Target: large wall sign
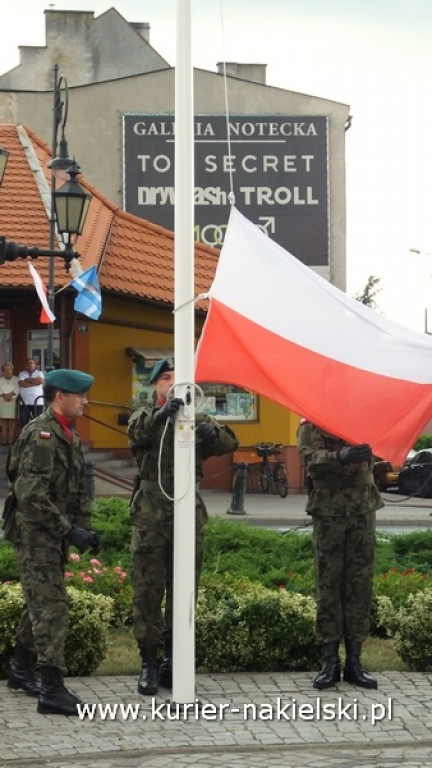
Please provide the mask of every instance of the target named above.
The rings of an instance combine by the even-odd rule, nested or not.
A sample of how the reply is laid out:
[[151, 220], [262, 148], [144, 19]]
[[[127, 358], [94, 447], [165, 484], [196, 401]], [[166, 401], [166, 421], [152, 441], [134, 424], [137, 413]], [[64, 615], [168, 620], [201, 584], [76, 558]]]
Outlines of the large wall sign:
[[[328, 264], [328, 124], [325, 116], [229, 116], [230, 152], [228, 148], [226, 118], [222, 115], [197, 115], [195, 119], [195, 240], [217, 247], [221, 245], [229, 216], [230, 177], [232, 178], [236, 207], [251, 221], [259, 226], [277, 242], [306, 264], [312, 266]], [[174, 230], [174, 166], [175, 126], [173, 115], [124, 114], [124, 206], [127, 211]]]

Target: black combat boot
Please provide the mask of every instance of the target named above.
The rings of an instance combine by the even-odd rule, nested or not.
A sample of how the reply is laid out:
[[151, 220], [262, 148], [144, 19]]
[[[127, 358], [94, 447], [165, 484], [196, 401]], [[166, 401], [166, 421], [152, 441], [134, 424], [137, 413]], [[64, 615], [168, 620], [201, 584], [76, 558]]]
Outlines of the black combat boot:
[[78, 705], [83, 705], [83, 701], [76, 696], [65, 687], [62, 673], [59, 668], [46, 666], [41, 668], [42, 688], [38, 701], [37, 712], [43, 714], [73, 716], [78, 716]]
[[138, 693], [142, 695], [156, 695], [158, 688], [158, 673], [156, 655], [156, 648], [152, 646], [143, 646], [140, 650], [142, 661], [142, 671], [138, 681]]
[[170, 637], [165, 639], [164, 650], [164, 656], [159, 668], [159, 685], [164, 688], [172, 688], [172, 638]]
[[313, 682], [314, 687], [320, 689], [326, 689], [336, 684], [341, 678], [340, 664], [338, 655], [339, 645], [339, 641], [335, 641], [323, 644], [322, 649], [325, 661], [321, 670], [315, 678]]
[[346, 658], [343, 677], [345, 681], [364, 688], [377, 689], [377, 680], [367, 671], [363, 667], [360, 662], [362, 646], [361, 642], [352, 638], [345, 638]]
[[23, 690], [28, 696], [38, 697], [41, 691], [41, 683], [35, 677], [32, 667], [37, 656], [31, 651], [18, 643], [15, 648], [14, 655], [11, 665], [7, 684], [10, 689], [16, 691]]

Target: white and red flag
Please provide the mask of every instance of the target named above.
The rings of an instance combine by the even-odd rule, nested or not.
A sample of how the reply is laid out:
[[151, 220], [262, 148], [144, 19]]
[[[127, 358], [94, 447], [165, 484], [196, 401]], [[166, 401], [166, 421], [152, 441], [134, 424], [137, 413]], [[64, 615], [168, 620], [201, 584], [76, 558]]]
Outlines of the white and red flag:
[[351, 298], [319, 276], [268, 237], [233, 207], [215, 277], [209, 293], [210, 307], [197, 350], [195, 379], [199, 382], [223, 382], [247, 388], [307, 418], [314, 423], [352, 443], [369, 442], [375, 455], [401, 464], [424, 426], [432, 416], [432, 338], [404, 327]]
[[40, 276], [30, 260], [28, 263], [28, 267], [31, 275], [40, 301], [42, 305], [42, 307], [39, 318], [41, 323], [50, 323], [55, 321], [55, 316], [49, 306], [46, 293], [46, 288]]

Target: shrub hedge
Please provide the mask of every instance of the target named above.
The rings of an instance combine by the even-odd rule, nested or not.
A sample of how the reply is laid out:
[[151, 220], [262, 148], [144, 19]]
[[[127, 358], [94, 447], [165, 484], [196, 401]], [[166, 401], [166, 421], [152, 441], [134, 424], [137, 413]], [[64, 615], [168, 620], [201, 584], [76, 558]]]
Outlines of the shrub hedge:
[[315, 602], [313, 598], [299, 594], [294, 594], [283, 589], [271, 590], [257, 583], [242, 580], [222, 579], [206, 579], [205, 585], [199, 590], [196, 619], [196, 654], [198, 667], [212, 672], [302, 670], [313, 669], [319, 664], [320, 652], [314, 640]]
[[409, 595], [404, 604], [398, 608], [392, 601], [390, 597], [385, 595], [378, 597], [378, 613], [379, 619], [385, 627], [389, 635], [394, 638], [395, 649], [401, 658], [411, 670], [428, 673], [432, 672], [432, 590], [429, 584], [425, 589]]
[[[91, 595], [72, 587], [67, 587], [69, 599], [69, 629], [65, 651], [65, 659], [69, 674], [73, 676], [90, 675], [105, 657], [108, 649], [108, 630], [111, 619], [112, 607], [112, 599], [102, 595]], [[0, 584], [0, 677], [6, 677], [15, 641], [15, 637], [24, 603], [22, 591], [19, 584]]]
[[[294, 669], [296, 665], [315, 666], [317, 651], [313, 636], [314, 592], [314, 572], [311, 536], [292, 531], [283, 535], [275, 531], [215, 517], [209, 520], [206, 531], [203, 570], [197, 610], [197, 660], [200, 666], [214, 670], [255, 669]], [[98, 593], [110, 599], [109, 621], [116, 626], [130, 625], [132, 616], [132, 589], [128, 578], [130, 529], [129, 509], [125, 499], [97, 499], [94, 504], [93, 525], [101, 537], [104, 546], [98, 559], [71, 552], [66, 571], [68, 589], [83, 594], [80, 610], [87, 612], [93, 604], [90, 599]], [[432, 555], [432, 531], [393, 536], [377, 535], [376, 560], [372, 614], [372, 632], [385, 636], [392, 633], [396, 643], [403, 647], [402, 616], [413, 595], [428, 594]], [[18, 575], [14, 552], [8, 542], [0, 541], [0, 581], [17, 581]], [[90, 669], [92, 664], [83, 657], [79, 665], [81, 669]], [[404, 651], [407, 664], [420, 662], [408, 660], [409, 652]], [[80, 658], [77, 643], [73, 658]]]

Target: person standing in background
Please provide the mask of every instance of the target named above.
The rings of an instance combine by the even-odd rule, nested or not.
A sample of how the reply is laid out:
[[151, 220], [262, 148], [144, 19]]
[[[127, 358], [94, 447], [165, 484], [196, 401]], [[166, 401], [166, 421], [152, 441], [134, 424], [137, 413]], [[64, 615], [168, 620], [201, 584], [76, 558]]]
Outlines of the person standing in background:
[[44, 409], [43, 391], [44, 375], [38, 367], [37, 361], [33, 358], [27, 358], [27, 368], [18, 373], [18, 383], [20, 390], [20, 422], [21, 428], [32, 419], [41, 414]]
[[1, 366], [0, 389], [0, 444], [4, 445], [8, 445], [13, 442], [16, 434], [17, 424], [17, 398], [19, 394], [18, 378], [14, 375], [14, 367], [12, 363], [6, 362]]

